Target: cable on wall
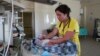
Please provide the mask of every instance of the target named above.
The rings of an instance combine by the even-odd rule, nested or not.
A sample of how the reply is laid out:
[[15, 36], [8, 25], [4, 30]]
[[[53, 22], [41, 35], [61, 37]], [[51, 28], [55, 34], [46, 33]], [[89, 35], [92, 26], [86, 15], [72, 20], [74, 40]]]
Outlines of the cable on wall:
[[5, 55], [3, 56], [7, 56], [8, 51], [9, 49], [10, 41], [12, 37], [12, 27], [14, 15], [14, 5], [13, 0], [11, 0], [12, 6], [12, 12], [11, 16], [12, 14], [11, 18], [11, 22], [9, 23], [11, 23], [10, 27], [10, 31], [9, 38], [6, 51], [5, 50]]

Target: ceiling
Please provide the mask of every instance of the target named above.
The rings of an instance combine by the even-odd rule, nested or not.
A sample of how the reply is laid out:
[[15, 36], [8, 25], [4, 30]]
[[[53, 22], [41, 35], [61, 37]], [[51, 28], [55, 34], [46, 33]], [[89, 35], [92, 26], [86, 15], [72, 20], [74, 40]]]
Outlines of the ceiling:
[[53, 0], [27, 0], [30, 1], [41, 3], [49, 5], [53, 5], [57, 3], [57, 1]]

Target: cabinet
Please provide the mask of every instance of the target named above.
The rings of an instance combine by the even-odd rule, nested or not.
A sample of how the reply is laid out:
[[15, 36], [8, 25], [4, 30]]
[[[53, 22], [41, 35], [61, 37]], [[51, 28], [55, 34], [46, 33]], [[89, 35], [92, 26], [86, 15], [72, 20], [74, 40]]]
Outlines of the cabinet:
[[99, 41], [100, 39], [100, 19], [96, 18], [98, 19], [95, 19], [94, 26], [94, 28], [93, 37], [97, 40], [95, 41]]

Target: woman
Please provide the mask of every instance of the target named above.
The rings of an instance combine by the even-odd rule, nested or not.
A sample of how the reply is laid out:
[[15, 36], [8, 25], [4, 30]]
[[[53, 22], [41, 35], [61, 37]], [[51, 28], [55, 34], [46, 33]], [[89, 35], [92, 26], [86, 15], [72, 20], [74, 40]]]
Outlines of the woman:
[[80, 44], [78, 36], [79, 34], [79, 27], [78, 22], [74, 19], [70, 17], [70, 13], [71, 11], [69, 7], [67, 5], [63, 4], [61, 5], [59, 5], [55, 10], [55, 12], [59, 21], [53, 31], [47, 35], [42, 36], [41, 40], [42, 39], [49, 39], [56, 35], [57, 33], [59, 36], [59, 38], [58, 39], [50, 40], [48, 43], [48, 45], [51, 45], [63, 43], [67, 41], [68, 40], [69, 40], [76, 44], [78, 51], [77, 52], [77, 56], [80, 56]]

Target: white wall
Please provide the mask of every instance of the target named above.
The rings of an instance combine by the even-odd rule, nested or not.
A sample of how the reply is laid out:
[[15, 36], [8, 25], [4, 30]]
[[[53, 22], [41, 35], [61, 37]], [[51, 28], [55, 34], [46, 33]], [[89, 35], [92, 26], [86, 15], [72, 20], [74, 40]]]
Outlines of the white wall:
[[[83, 25], [87, 27], [89, 31], [89, 33], [90, 37], [93, 33], [94, 26], [94, 22], [95, 18], [100, 18], [100, 12], [99, 14], [100, 8], [100, 0], [90, 0], [87, 1], [83, 0], [82, 3], [82, 8], [86, 8], [86, 12], [84, 12], [85, 15], [83, 19], [80, 20], [84, 21], [85, 24]], [[90, 26], [90, 24], [91, 24], [91, 25]]]
[[[51, 22], [56, 21], [54, 23], [58, 22], [57, 21], [57, 19], [55, 13], [55, 9], [58, 5], [59, 4], [52, 5], [48, 5], [37, 3], [36, 2], [34, 6], [35, 6], [34, 10], [35, 8], [35, 32], [36, 36], [41, 33], [42, 30], [46, 29], [51, 26]], [[77, 18], [78, 21], [80, 21], [80, 10], [81, 4], [80, 6], [80, 1], [76, 0], [59, 0], [59, 2], [66, 4], [70, 7], [72, 11], [71, 14], [72, 17]], [[55, 19], [55, 20], [54, 21], [54, 19]]]
[[[56, 21], [56, 19], [54, 8], [56, 6], [47, 5], [36, 3], [35, 4], [35, 33], [36, 35], [40, 34], [42, 30], [49, 28], [51, 24], [51, 22], [55, 21]], [[55, 23], [56, 22], [54, 22], [54, 23]], [[55, 19], [55, 20], [54, 20], [54, 19]]]

